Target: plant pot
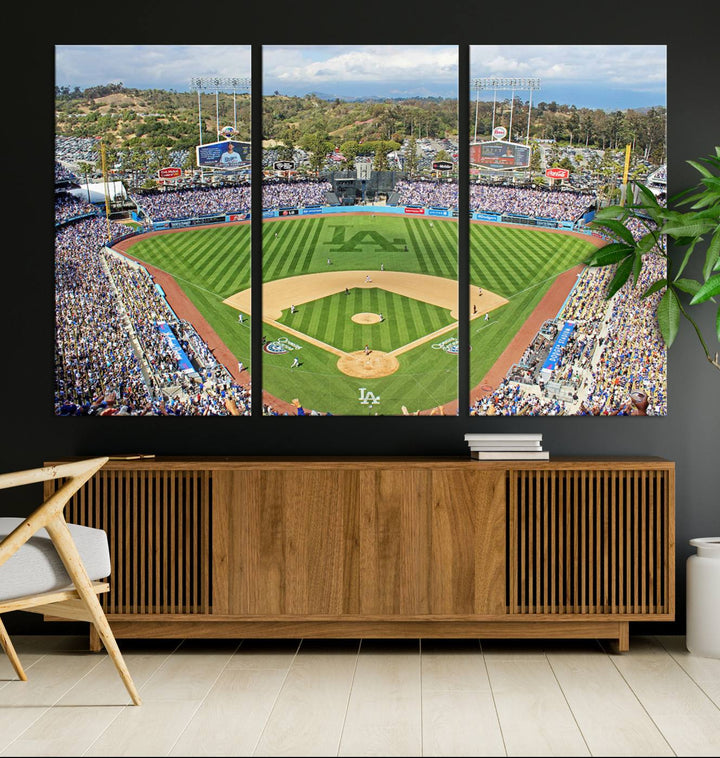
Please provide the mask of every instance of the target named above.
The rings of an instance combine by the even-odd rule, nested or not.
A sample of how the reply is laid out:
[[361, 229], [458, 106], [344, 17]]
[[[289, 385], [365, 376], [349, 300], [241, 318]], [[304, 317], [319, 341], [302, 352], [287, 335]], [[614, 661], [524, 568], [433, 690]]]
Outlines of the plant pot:
[[702, 657], [720, 659], [720, 537], [691, 539], [689, 544], [697, 548], [697, 554], [688, 557], [686, 567], [686, 646], [690, 653]]

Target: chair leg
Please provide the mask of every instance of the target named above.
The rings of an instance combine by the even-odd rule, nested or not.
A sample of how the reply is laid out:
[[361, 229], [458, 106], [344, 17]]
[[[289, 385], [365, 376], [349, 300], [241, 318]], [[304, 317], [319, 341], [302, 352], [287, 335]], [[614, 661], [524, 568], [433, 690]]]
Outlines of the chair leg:
[[13, 645], [1, 619], [0, 620], [0, 644], [8, 657], [20, 680], [27, 681], [27, 677], [17, 655]]
[[142, 702], [133, 682], [98, 598], [92, 587], [92, 583], [88, 576], [64, 518], [61, 515], [46, 525], [47, 530], [80, 597], [84, 602], [97, 632], [114, 664], [134, 704], [139, 706]]

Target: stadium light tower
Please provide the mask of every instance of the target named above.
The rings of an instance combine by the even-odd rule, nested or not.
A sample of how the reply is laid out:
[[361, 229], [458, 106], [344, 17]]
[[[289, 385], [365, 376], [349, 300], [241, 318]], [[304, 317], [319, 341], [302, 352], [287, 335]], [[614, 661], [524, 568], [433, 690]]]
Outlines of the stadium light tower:
[[236, 95], [249, 92], [250, 90], [250, 78], [244, 77], [234, 77], [203, 76], [199, 77], [192, 77], [190, 81], [191, 88], [197, 90], [198, 96], [198, 105], [200, 140], [200, 145], [203, 145], [202, 130], [201, 101], [201, 95], [202, 91], [214, 91], [216, 100], [216, 121], [217, 127], [216, 132], [220, 130], [219, 113], [219, 96], [220, 92], [232, 92], [233, 96], [234, 114], [234, 122], [233, 127], [237, 131], [237, 110]]
[[493, 90], [493, 106], [492, 129], [495, 129], [496, 95], [498, 91], [511, 91], [511, 101], [510, 122], [508, 132], [510, 141], [512, 141], [512, 121], [515, 90], [530, 91], [526, 140], [526, 144], [529, 144], [530, 117], [532, 106], [532, 92], [540, 88], [540, 79], [524, 77], [481, 77], [471, 80], [476, 93], [476, 107], [474, 141], [477, 142], [477, 127], [480, 90]]

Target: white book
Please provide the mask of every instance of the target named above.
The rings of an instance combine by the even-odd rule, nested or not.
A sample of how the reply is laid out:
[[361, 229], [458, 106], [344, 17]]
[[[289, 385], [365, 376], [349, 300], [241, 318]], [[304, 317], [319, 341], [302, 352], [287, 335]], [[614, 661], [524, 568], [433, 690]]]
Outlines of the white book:
[[466, 441], [495, 441], [499, 442], [506, 441], [542, 441], [542, 433], [514, 434], [486, 434], [468, 433], [463, 436]]
[[470, 453], [472, 459], [483, 460], [549, 460], [549, 451], [526, 452], [520, 451], [474, 451]]
[[543, 450], [541, 444], [537, 442], [509, 442], [507, 443], [503, 443], [493, 444], [489, 443], [485, 444], [474, 443], [469, 445], [469, 449], [472, 451], [479, 451], [486, 450], [491, 451], [496, 450], [535, 451]]

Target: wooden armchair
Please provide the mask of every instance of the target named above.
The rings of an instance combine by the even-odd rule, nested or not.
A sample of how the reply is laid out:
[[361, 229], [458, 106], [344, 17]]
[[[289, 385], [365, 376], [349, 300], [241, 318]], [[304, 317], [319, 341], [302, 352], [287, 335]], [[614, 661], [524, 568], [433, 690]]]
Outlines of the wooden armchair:
[[[140, 705], [141, 701], [96, 594], [110, 590], [108, 583], [100, 580], [110, 575], [110, 565], [107, 535], [103, 530], [65, 523], [63, 511], [69, 500], [107, 461], [107, 456], [87, 460], [0, 475], [0, 489], [57, 479], [68, 480], [27, 518], [0, 518], [0, 613], [17, 610], [45, 613], [62, 618], [92, 622], [112, 660], [134, 704]], [[27, 678], [5, 628], [0, 618], [0, 641], [18, 676], [24, 682]]]

